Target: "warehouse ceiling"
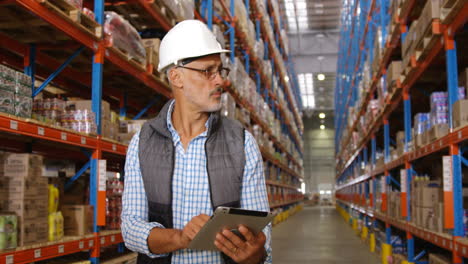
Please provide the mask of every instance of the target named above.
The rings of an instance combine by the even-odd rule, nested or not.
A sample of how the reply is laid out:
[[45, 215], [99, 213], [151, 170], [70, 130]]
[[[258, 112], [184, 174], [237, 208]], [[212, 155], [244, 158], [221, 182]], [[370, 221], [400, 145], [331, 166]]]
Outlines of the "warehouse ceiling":
[[[295, 65], [302, 96], [304, 112], [306, 115], [310, 116], [319, 111], [334, 109], [334, 100], [335, 78], [338, 49], [339, 30], [340, 24], [341, 0], [281, 0], [282, 8], [285, 12], [285, 16], [290, 43], [290, 55]], [[325, 80], [319, 80], [318, 78], [319, 74], [324, 74]]]

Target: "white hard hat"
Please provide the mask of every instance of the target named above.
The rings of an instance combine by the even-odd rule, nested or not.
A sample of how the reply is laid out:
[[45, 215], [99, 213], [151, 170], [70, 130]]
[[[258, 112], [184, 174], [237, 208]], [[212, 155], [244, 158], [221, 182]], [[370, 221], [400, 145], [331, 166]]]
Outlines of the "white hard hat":
[[159, 52], [159, 60], [158, 71], [161, 72], [165, 70], [168, 66], [177, 65], [181, 60], [214, 54], [230, 52], [230, 50], [223, 49], [213, 33], [209, 29], [206, 24], [198, 20], [186, 20], [179, 23], [170, 30], [161, 41]]

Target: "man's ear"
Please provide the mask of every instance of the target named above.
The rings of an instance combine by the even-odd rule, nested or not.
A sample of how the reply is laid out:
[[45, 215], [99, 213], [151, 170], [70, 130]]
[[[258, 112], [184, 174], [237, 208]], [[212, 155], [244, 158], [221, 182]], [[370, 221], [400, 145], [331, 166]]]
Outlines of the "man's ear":
[[170, 69], [168, 73], [168, 78], [170, 82], [174, 88], [182, 88], [183, 84], [182, 80], [181, 71], [174, 67], [175, 68]]

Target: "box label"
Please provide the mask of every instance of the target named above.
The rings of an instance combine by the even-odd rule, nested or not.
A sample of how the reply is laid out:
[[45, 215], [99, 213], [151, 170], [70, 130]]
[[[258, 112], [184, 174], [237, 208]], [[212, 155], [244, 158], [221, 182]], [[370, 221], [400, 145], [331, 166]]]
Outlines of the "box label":
[[443, 156], [443, 190], [447, 192], [451, 192], [453, 189], [452, 178], [453, 180], [452, 171], [452, 157], [450, 156]]
[[82, 249], [84, 248], [84, 243], [85, 242], [81, 241], [79, 243], [79, 248]]
[[86, 138], [85, 137], [81, 137], [81, 144], [86, 144]]
[[61, 132], [61, 140], [66, 141], [67, 141], [67, 133], [65, 132]]
[[41, 256], [41, 249], [38, 249], [34, 250], [34, 258], [40, 258]]
[[88, 247], [93, 247], [94, 245], [94, 240], [89, 240], [88, 245]]
[[58, 248], [58, 252], [59, 254], [64, 253], [64, 245], [59, 245]]
[[11, 120], [10, 123], [10, 129], [17, 130], [18, 130], [18, 122], [14, 120]]
[[5, 257], [6, 264], [13, 264], [14, 262], [14, 257], [13, 255], [9, 255]]
[[38, 135], [44, 136], [45, 135], [45, 131], [43, 127], [38, 127], [38, 133], [37, 131]]
[[98, 171], [99, 183], [98, 190], [101, 191], [106, 191], [106, 160], [98, 160]]
[[407, 176], [406, 169], [401, 169], [400, 171], [400, 175], [401, 181], [400, 179], [401, 185], [401, 191], [402, 193], [406, 193], [407, 191]]

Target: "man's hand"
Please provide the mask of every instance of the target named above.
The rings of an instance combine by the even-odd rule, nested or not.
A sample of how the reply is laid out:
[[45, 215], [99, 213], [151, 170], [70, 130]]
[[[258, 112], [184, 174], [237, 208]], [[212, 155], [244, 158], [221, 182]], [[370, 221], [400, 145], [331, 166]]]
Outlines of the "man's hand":
[[189, 244], [195, 237], [201, 229], [206, 223], [210, 218], [211, 217], [205, 214], [200, 214], [200, 215], [193, 217], [185, 226], [182, 231], [180, 235], [180, 238], [181, 248], [187, 248]]
[[228, 230], [224, 230], [217, 234], [215, 242], [214, 242], [216, 247], [232, 259], [237, 263], [244, 264], [259, 264], [264, 257], [265, 251], [264, 246], [266, 241], [266, 237], [263, 232], [259, 232], [256, 236], [246, 227], [242, 225], [239, 228], [239, 232], [244, 236], [245, 240], [244, 242], [239, 236]]

